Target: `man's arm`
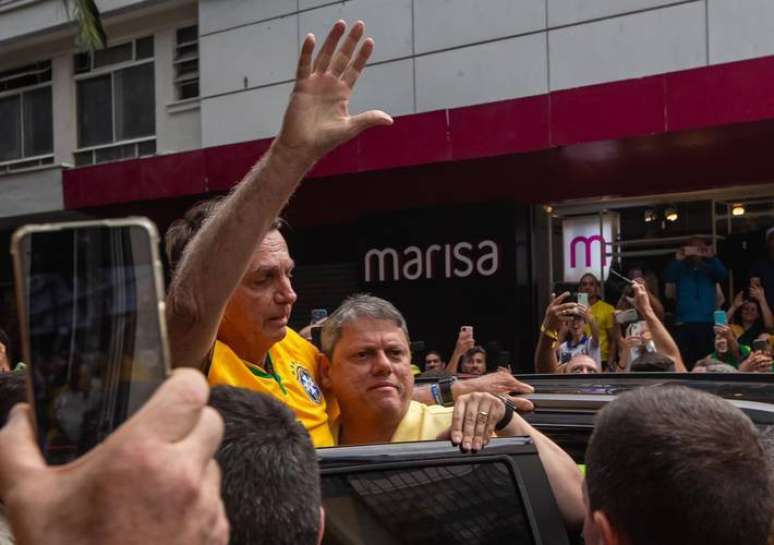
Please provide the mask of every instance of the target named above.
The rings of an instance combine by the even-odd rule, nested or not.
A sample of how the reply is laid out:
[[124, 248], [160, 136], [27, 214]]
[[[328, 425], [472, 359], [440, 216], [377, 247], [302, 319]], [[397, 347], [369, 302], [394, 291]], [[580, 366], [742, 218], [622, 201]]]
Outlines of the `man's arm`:
[[469, 330], [464, 331], [461, 329], [458, 336], [454, 351], [447, 365], [446, 370], [451, 374], [455, 374], [458, 372], [458, 368], [461, 357], [471, 348], [475, 345], [475, 341]]
[[577, 466], [571, 457], [549, 438], [533, 427], [517, 414], [514, 414], [510, 424], [496, 434], [501, 437], [527, 435], [533, 439], [554, 495], [566, 526], [572, 529], [579, 528], [583, 523], [585, 511], [583, 506], [582, 493], [583, 478]]
[[312, 65], [312, 54], [315, 44], [314, 35], [308, 35], [302, 46], [295, 83], [279, 134], [268, 151], [249, 171], [231, 194], [205, 223], [186, 249], [169, 288], [166, 310], [173, 366], [203, 366], [216, 336], [218, 327], [227, 302], [241, 280], [256, 249], [308, 170], [328, 152], [372, 126], [392, 124], [392, 119], [386, 113], [374, 110], [351, 117], [347, 111], [352, 90], [373, 49], [373, 42], [370, 38], [354, 53], [365, 29], [361, 21], [356, 23], [340, 48], [336, 49], [345, 29], [345, 23], [341, 20], [335, 24]]
[[571, 313], [578, 311], [578, 305], [574, 303], [562, 303], [569, 296], [569, 292], [564, 292], [552, 300], [546, 309], [545, 316], [541, 328], [541, 333], [537, 343], [534, 359], [535, 369], [537, 373], [555, 373], [559, 367], [556, 357], [556, 348], [559, 342], [559, 331], [562, 326], [562, 317], [567, 316]]
[[658, 318], [650, 305], [650, 301], [647, 294], [647, 289], [642, 285], [635, 283], [632, 287], [634, 291], [634, 302], [635, 306], [642, 317], [647, 323], [657, 350], [661, 353], [671, 358], [675, 363], [675, 372], [687, 372], [679, 348], [663, 324]]
[[[534, 389], [529, 385], [518, 380], [506, 371], [498, 371], [474, 378], [456, 380], [451, 385], [452, 396], [456, 400], [464, 395], [476, 392], [482, 392], [494, 394], [509, 394], [513, 392], [520, 394], [534, 393]], [[429, 385], [414, 386], [412, 399], [427, 405], [432, 405], [436, 403]], [[533, 409], [532, 403], [526, 399], [513, 396], [511, 399], [521, 412], [527, 412]]]

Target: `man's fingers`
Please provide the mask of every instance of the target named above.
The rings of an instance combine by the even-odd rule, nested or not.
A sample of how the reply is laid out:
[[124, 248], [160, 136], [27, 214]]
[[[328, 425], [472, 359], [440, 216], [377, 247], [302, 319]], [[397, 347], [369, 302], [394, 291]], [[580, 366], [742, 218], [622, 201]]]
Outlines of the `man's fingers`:
[[363, 21], [356, 21], [349, 33], [343, 45], [335, 55], [331, 67], [331, 73], [338, 77], [343, 74], [350, 61], [356, 47], [363, 35], [365, 27]]
[[308, 78], [311, 74], [312, 64], [312, 56], [315, 44], [315, 36], [312, 34], [307, 34], [302, 46], [297, 68], [296, 79], [300, 80]]
[[145, 434], [149, 433], [162, 441], [177, 442], [188, 436], [198, 423], [209, 396], [209, 388], [203, 374], [195, 369], [177, 369], [172, 374], [159, 388], [141, 410], [128, 421], [124, 427], [128, 430], [136, 428], [141, 428]]
[[484, 399], [479, 404], [477, 413], [475, 417], [475, 425], [472, 439], [471, 448], [475, 453], [483, 447], [486, 436], [486, 432], [490, 418], [493, 418], [493, 399]]
[[362, 132], [374, 126], [387, 125], [391, 125], [393, 121], [392, 117], [380, 110], [371, 110], [351, 117], [350, 122], [350, 138], [353, 138]]
[[348, 84], [350, 88], [354, 87], [356, 82], [363, 70], [374, 49], [374, 42], [371, 38], [367, 38], [361, 46], [356, 57], [347, 68], [341, 78]]
[[479, 405], [480, 401], [475, 396], [471, 396], [466, 403], [465, 412], [462, 424], [462, 443], [461, 448], [463, 452], [470, 451], [473, 447], [473, 441], [479, 409]]
[[450, 430], [450, 435], [452, 443], [456, 446], [462, 443], [463, 436], [462, 432], [467, 403], [464, 397], [456, 401], [454, 407], [452, 417], [452, 422]]
[[201, 412], [199, 421], [188, 436], [179, 442], [177, 446], [183, 449], [182, 457], [194, 459], [199, 462], [202, 467], [206, 467], [213, 457], [219, 446], [223, 436], [224, 426], [223, 420], [217, 411], [211, 407], [204, 407]]
[[[513, 383], [510, 389], [511, 392], [515, 392], [521, 394], [527, 394], [534, 393], [534, 387], [528, 384], [522, 382], [514, 378], [513, 379]], [[510, 373], [508, 373], [511, 377]]]
[[30, 470], [43, 469], [47, 466], [38, 446], [32, 422], [30, 406], [25, 403], [15, 405], [10, 412], [7, 423], [0, 431], [0, 497], [4, 498], [6, 494], [15, 484], [24, 480]]
[[508, 396], [516, 408], [517, 412], [521, 413], [532, 412], [534, 409], [534, 404], [528, 399], [520, 397], [512, 396]]
[[338, 42], [346, 29], [346, 24], [343, 20], [339, 20], [333, 26], [321, 48], [314, 62], [314, 66], [313, 68], [316, 73], [321, 74], [327, 70], [333, 55], [336, 49]]

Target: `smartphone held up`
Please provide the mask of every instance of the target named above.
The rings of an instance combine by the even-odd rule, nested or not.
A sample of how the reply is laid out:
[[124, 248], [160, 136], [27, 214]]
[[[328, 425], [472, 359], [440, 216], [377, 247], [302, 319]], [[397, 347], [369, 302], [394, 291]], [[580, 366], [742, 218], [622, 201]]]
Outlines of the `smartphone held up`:
[[24, 358], [29, 365], [29, 398], [33, 404], [38, 442], [47, 461], [53, 464], [67, 463], [88, 451], [139, 409], [166, 377], [170, 367], [163, 310], [163, 279], [158, 252], [158, 236], [155, 226], [145, 218], [25, 226], [15, 232], [12, 244]]

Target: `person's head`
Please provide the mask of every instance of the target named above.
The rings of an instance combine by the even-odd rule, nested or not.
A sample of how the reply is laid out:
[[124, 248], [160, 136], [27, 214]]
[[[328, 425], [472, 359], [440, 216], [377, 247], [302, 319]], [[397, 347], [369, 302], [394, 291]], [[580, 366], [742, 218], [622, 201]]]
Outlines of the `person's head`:
[[432, 350], [427, 352], [425, 356], [425, 371], [428, 371], [438, 369], [444, 369], [446, 365], [439, 351]]
[[599, 369], [595, 360], [587, 355], [575, 355], [567, 364], [565, 373], [570, 374], [590, 374], [599, 373]]
[[577, 340], [581, 338], [584, 334], [584, 330], [585, 322], [582, 316], [578, 315], [573, 315], [565, 318], [564, 321], [565, 326], [568, 332], [573, 338]]
[[594, 274], [590, 273], [585, 273], [581, 278], [579, 282], [578, 289], [579, 292], [589, 294], [589, 297], [592, 298], [599, 296], [599, 290], [600, 284], [597, 278]]
[[675, 372], [675, 363], [671, 358], [658, 352], [651, 352], [647, 351], [642, 353], [635, 359], [631, 363], [630, 368], [631, 372]]
[[396, 423], [403, 417], [411, 400], [414, 381], [411, 366], [410, 340], [406, 322], [401, 313], [388, 301], [366, 294], [357, 294], [346, 299], [325, 322], [321, 335], [322, 349], [328, 360], [323, 366], [322, 373], [323, 384], [335, 394], [343, 414], [356, 414], [365, 421]]
[[[772, 468], [766, 458], [757, 429], [746, 416], [727, 401], [713, 395], [679, 386], [644, 387], [623, 394], [597, 414], [594, 429], [586, 454], [585, 505], [584, 538], [588, 545], [619, 543], [634, 545], [726, 545], [732, 543], [765, 545], [772, 516]], [[679, 513], [679, 524], [674, 523]]]
[[211, 391], [209, 404], [219, 412], [225, 424], [223, 440], [215, 457], [222, 471], [222, 497], [230, 524], [230, 545], [317, 545], [323, 532], [319, 473], [316, 453], [307, 432], [287, 406], [274, 398], [254, 391], [227, 386], [216, 386]]
[[[271, 230], [257, 247], [243, 277], [228, 302], [220, 325], [219, 336], [227, 342], [231, 339], [255, 339], [255, 343], [266, 349], [286, 336], [287, 324], [296, 296], [291, 284], [294, 263], [290, 256], [286, 242], [279, 230], [283, 222], [278, 218], [272, 225]], [[183, 218], [175, 221], [165, 235], [166, 252], [173, 271], [184, 262], [186, 250], [198, 231], [222, 204], [222, 197], [195, 205]]]
[[13, 369], [14, 361], [13, 348], [10, 337], [3, 329], [0, 329], [0, 369]]
[[750, 325], [761, 320], [762, 313], [758, 302], [748, 298], [743, 301], [742, 305], [734, 314], [731, 319], [731, 323], [741, 324], [739, 325], [746, 324]]
[[698, 360], [691, 371], [693, 373], [735, 373], [739, 370], [730, 365], [711, 357], [706, 357], [701, 360]]
[[475, 346], [470, 349], [463, 355], [461, 371], [464, 373], [478, 375], [482, 375], [486, 373], [486, 350], [480, 346]]

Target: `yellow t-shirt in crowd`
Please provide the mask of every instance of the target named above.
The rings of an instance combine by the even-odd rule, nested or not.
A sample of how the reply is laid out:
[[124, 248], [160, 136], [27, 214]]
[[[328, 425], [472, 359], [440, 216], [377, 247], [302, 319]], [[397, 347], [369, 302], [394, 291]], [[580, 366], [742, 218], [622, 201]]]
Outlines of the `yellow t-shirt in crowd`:
[[[590, 307], [592, 314], [598, 326], [600, 338], [599, 339], [601, 354], [601, 359], [603, 363], [607, 361], [608, 353], [608, 343], [609, 343], [607, 330], [613, 328], [615, 324], [614, 318], [615, 308], [611, 305], [600, 299]], [[585, 335], [591, 335], [591, 328], [586, 324], [585, 331]]]
[[269, 355], [274, 373], [268, 373], [263, 367], [239, 358], [229, 346], [220, 341], [216, 341], [208, 376], [209, 385], [229, 385], [250, 389], [271, 395], [288, 405], [308, 431], [315, 447], [325, 447], [334, 445], [333, 437], [329, 429], [326, 399], [319, 385], [319, 352], [313, 345], [288, 328], [287, 337], [273, 345], [269, 351]]
[[[453, 407], [445, 407], [437, 405], [427, 405], [411, 400], [407, 411], [389, 442], [406, 442], [428, 440], [435, 440], [441, 432], [448, 430], [452, 424]], [[336, 420], [331, 426], [335, 442], [339, 443], [340, 422]]]

